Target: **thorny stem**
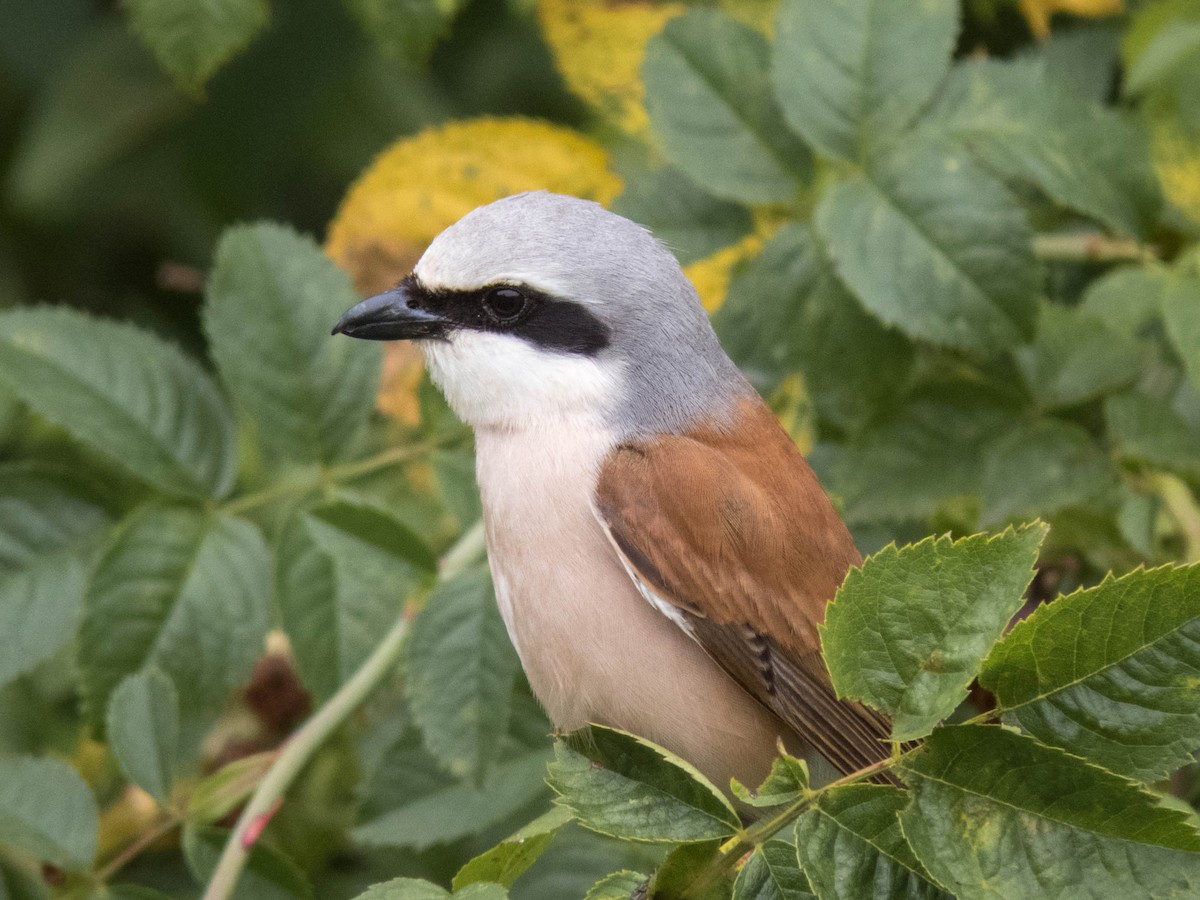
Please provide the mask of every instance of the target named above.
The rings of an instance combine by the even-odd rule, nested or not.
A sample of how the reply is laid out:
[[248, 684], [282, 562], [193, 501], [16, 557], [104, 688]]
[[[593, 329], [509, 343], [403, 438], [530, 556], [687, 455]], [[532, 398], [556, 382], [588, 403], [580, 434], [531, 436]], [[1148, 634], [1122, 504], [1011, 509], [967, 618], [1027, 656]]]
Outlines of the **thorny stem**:
[[831, 790], [861, 781], [888, 770], [913, 750], [887, 758], [813, 790], [806, 791], [803, 796], [770, 817], [756, 822], [743, 830], [734, 838], [721, 847], [716, 856], [690, 883], [684, 891], [684, 897], [701, 897], [731, 868], [747, 853], [764, 843], [780, 830], [790, 824], [803, 812]]
[[[395, 665], [408, 630], [408, 617], [403, 611], [389, 631], [362, 665], [316, 713], [290, 737], [248, 802], [226, 844], [216, 868], [203, 896], [203, 900], [226, 900], [232, 893], [252, 847], [283, 801], [284, 793], [322, 744], [351, 715]], [[447, 581], [483, 555], [482, 526], [478, 524], [465, 532], [443, 558], [439, 578]]]

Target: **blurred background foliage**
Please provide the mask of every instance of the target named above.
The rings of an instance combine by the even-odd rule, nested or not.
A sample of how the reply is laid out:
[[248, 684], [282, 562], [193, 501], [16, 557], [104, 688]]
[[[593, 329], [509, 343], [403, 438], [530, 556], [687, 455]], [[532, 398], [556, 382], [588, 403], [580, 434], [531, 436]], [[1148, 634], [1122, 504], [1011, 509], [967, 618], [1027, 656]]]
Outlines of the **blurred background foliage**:
[[[387, 347], [375, 413], [362, 430], [328, 425], [338, 447], [278, 448], [279, 435], [236, 388], [254, 382], [255, 326], [286, 314], [257, 307], [274, 286], [286, 304], [316, 283], [326, 294], [305, 301], [306, 330], [405, 274], [434, 234], [476, 205], [519, 190], [545, 188], [593, 198], [652, 227], [680, 257], [731, 353], [768, 399], [840, 503], [864, 552], [936, 531], [963, 534], [1040, 514], [1052, 527], [1029, 603], [1141, 564], [1200, 559], [1200, 100], [1200, 2], [1193, 0], [962, 0], [959, 30], [920, 35], [915, 56], [958, 61], [945, 85], [935, 59], [931, 94], [879, 125], [900, 147], [892, 155], [809, 115], [800, 93], [762, 105], [760, 86], [780, 4], [767, 0], [691, 4], [590, 0], [225, 0], [200, 5], [162, 0], [14, 0], [0, 18], [0, 305], [52, 304], [138, 324], [221, 376], [237, 407], [237, 460], [181, 490], [192, 463], [152, 472], [74, 438], [25, 391], [11, 359], [0, 392], [0, 506], [10, 516], [0, 584], [0, 623], [28, 567], [20, 540], [45, 540], [21, 523], [57, 503], [47, 533], [87, 564], [87, 606], [77, 635], [77, 610], [0, 666], [0, 752], [41, 757], [20, 778], [79, 789], [77, 810], [98, 809], [95, 833], [44, 843], [0, 840], [0, 897], [105, 896], [93, 873], [181, 896], [195, 895], [231, 817], [283, 738], [342, 683], [393, 619], [401, 596], [422, 597], [433, 563], [479, 516], [468, 437], [429, 386], [410, 347]], [[547, 807], [545, 722], [508, 657], [468, 695], [431, 700], [416, 685], [500, 643], [487, 589], [467, 580], [413, 634], [414, 650], [397, 678], [313, 760], [268, 830], [261, 871], [274, 896], [352, 897], [369, 884], [404, 873], [447, 883], [462, 864]], [[224, 680], [199, 690], [185, 666], [108, 663], [98, 578], [137, 548], [137, 534], [187, 534], [191, 518], [156, 506], [159, 495], [207, 497], [231, 518], [202, 541], [227, 539], [278, 596], [230, 649]], [[658, 854], [571, 828], [513, 887], [517, 898], [580, 897], [599, 876], [622, 867], [646, 872]], [[103, 721], [155, 692], [165, 667], [183, 709], [166, 781], [131, 775]], [[321, 576], [358, 619], [333, 660], [290, 604]], [[62, 314], [59, 352], [86, 356], [93, 340], [122, 358], [160, 353], [134, 335]], [[967, 285], [898, 229], [861, 241], [886, 213], [880, 195], [913, 217], [941, 208], [931, 232]], [[707, 71], [719, 87], [701, 119], [747, 110], [708, 143], [697, 139], [693, 82]], [[469, 735], [445, 724], [453, 703], [505, 713]], [[350, 284], [303, 237], [273, 226], [225, 230], [253, 220], [277, 220], [316, 238]], [[956, 321], [964, 291], [984, 294], [975, 321]], [[465, 622], [475, 644], [444, 648], [437, 639]], [[350, 364], [345, 346], [312, 378]], [[1200, 792], [1183, 772], [1176, 793], [1193, 800]], [[374, 394], [372, 359], [354, 377]], [[720, 8], [670, 25], [689, 6]], [[14, 313], [4, 327], [43, 327]]]

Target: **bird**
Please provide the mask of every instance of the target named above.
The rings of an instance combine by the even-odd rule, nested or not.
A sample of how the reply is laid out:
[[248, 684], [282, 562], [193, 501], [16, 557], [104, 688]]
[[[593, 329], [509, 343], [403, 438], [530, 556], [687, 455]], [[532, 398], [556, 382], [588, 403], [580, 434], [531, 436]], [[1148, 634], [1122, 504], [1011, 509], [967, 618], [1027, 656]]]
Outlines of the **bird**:
[[589, 200], [538, 190], [517, 194], [475, 208], [438, 235], [399, 285], [349, 308], [332, 332], [366, 340], [410, 340], [420, 346], [429, 374], [455, 413], [473, 429], [488, 558], [501, 615], [532, 689], [556, 729], [564, 733], [597, 724], [629, 731], [682, 757], [717, 785], [761, 783], [781, 745], [846, 775], [888, 757], [888, 719], [861, 704], [837, 698], [821, 656], [819, 630], [826, 605], [860, 556], [846, 526], [799, 449], [721, 346], [695, 290], [670, 250], [646, 228]]

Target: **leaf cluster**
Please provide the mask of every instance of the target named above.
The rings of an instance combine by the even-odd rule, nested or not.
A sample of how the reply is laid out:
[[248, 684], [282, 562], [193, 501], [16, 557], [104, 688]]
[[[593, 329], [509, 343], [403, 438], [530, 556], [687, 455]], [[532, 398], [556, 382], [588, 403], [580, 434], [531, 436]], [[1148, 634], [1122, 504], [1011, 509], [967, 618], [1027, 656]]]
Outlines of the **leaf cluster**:
[[[5, 161], [0, 248], [0, 898], [185, 896], [220, 876], [242, 810], [269, 795], [234, 896], [262, 898], [751, 898], [1189, 896], [1200, 894], [1195, 812], [1200, 575], [1200, 484], [1200, 9], [1193, 0], [1144, 4], [1085, 28], [1050, 15], [1119, 13], [1109, 0], [1021, 2], [1039, 43], [988, 31], [1017, 18], [1007, 0], [726, 0], [700, 4], [549, 0], [312, 2], [128, 0], [117, 13], [68, 14], [38, 33], [39, 15], [6, 10], [0, 41], [0, 109], [25, 117]], [[782, 751], [762, 785], [711, 785], [687, 763], [635, 736], [598, 726], [554, 743], [509, 645], [480, 556], [470, 440], [430, 386], [370, 345], [328, 338], [329, 325], [360, 295], [402, 276], [431, 236], [470, 207], [511, 191], [542, 187], [587, 195], [654, 229], [694, 280], [724, 345], [806, 450], [870, 558], [845, 581], [823, 624], [824, 658], [838, 690], [891, 716], [893, 755], [880, 766], [838, 779]], [[63, 307], [13, 305], [25, 280], [85, 307], [110, 287], [88, 282], [115, 247], [204, 265], [163, 268], [200, 297], [195, 327], [177, 302], [111, 301], [133, 324]], [[325, 248], [281, 224], [215, 225], [268, 210], [311, 227], [329, 220], [335, 193], [395, 134], [464, 115], [394, 144], [346, 194]], [[138, 239], [90, 249], [71, 229], [129, 229]], [[53, 248], [15, 277], [9, 260], [37, 242]], [[563, 99], [550, 54], [567, 86], [590, 108]], [[310, 724], [332, 722], [322, 740], [305, 744]], [[382, 649], [407, 632], [398, 663]]]

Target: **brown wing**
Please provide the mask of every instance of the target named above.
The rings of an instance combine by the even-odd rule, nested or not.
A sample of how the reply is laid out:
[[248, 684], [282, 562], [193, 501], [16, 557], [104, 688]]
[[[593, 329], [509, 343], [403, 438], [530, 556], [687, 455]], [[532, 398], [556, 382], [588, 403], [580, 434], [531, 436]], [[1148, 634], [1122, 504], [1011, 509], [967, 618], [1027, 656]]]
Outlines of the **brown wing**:
[[596, 495], [596, 511], [621, 558], [647, 598], [677, 622], [736, 680], [845, 774], [887, 757], [888, 720], [857, 703], [836, 700], [820, 655], [817, 627], [830, 600], [850, 567], [861, 561], [851, 537], [807, 463], [764, 404], [754, 398], [743, 402], [734, 426], [629, 442], [614, 449], [601, 466]]

